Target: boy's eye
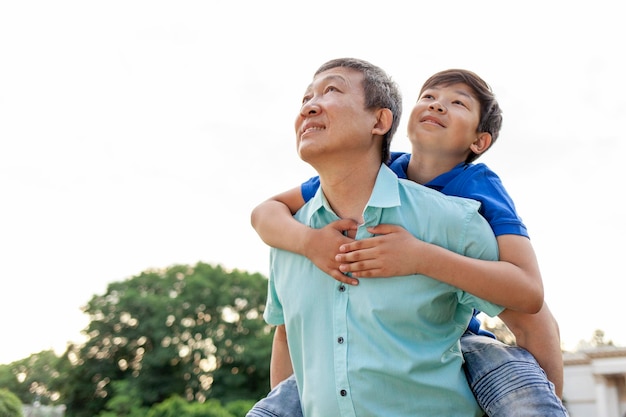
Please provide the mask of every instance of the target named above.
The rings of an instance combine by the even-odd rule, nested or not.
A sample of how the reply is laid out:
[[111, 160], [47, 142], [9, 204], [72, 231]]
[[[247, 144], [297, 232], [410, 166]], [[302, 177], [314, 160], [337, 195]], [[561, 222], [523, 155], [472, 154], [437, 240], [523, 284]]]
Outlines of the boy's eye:
[[463, 102], [460, 100], [456, 100], [452, 102], [454, 103], [452, 104], [457, 104], [467, 108], [467, 107], [464, 102]]

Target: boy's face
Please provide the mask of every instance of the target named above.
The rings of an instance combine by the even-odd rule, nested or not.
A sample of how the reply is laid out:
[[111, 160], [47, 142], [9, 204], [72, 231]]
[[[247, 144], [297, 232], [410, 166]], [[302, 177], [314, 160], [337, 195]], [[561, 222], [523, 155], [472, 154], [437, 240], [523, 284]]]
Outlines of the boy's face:
[[477, 130], [480, 117], [480, 104], [469, 87], [461, 83], [444, 86], [439, 86], [428, 89], [423, 92], [414, 106], [410, 115], [408, 126], [408, 135], [413, 147], [413, 153], [430, 153], [437, 157], [453, 158], [463, 162], [470, 151], [470, 146], [476, 141], [478, 134]]
[[372, 127], [377, 123], [375, 111], [365, 109], [365, 99], [362, 84], [363, 76], [361, 72], [349, 68], [337, 67], [323, 72], [317, 75], [305, 91], [300, 111], [295, 121], [295, 127], [299, 156], [305, 161], [311, 163], [322, 157], [327, 161], [330, 156], [353, 155], [359, 151], [368, 151], [372, 141]]

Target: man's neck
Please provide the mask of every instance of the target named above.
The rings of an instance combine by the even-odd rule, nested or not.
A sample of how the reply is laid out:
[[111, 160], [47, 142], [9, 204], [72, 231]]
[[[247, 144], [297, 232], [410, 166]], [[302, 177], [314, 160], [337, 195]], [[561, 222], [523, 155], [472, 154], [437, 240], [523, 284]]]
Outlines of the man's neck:
[[326, 169], [318, 170], [322, 190], [327, 200], [334, 211], [339, 217], [353, 219], [360, 224], [363, 223], [363, 212], [367, 203], [371, 196], [381, 164], [375, 160], [365, 161], [361, 159], [361, 163], [347, 161], [332, 169]]

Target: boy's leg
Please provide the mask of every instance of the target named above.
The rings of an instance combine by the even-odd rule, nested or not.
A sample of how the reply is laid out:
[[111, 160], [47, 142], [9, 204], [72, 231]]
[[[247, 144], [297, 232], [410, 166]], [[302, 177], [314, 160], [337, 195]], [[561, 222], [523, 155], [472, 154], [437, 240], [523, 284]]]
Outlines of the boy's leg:
[[510, 417], [569, 416], [562, 403], [555, 393], [553, 384], [548, 380], [543, 370], [530, 353], [521, 347], [509, 346], [492, 338], [467, 332], [461, 339], [461, 346], [465, 362], [465, 372], [471, 388], [479, 404], [489, 417], [498, 417], [503, 416]]
[[256, 403], [253, 407], [246, 415], [246, 417], [303, 417], [295, 376], [293, 375], [283, 381], [272, 390], [267, 396]]

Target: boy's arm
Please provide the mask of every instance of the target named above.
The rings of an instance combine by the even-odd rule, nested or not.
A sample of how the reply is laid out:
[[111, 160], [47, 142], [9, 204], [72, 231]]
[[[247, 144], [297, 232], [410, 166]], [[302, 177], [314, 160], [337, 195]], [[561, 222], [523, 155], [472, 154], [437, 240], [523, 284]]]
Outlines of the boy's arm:
[[251, 224], [264, 242], [269, 246], [297, 253], [303, 255], [304, 249], [303, 245], [304, 237], [309, 228], [292, 217], [305, 203], [299, 188], [294, 188], [277, 195], [263, 202], [253, 209], [251, 216]]
[[339, 263], [335, 259], [339, 246], [354, 240], [342, 234], [348, 230], [356, 230], [358, 223], [349, 219], [338, 220], [320, 229], [311, 228], [297, 221], [293, 216], [305, 203], [299, 188], [295, 188], [270, 198], [253, 209], [251, 216], [252, 226], [267, 245], [280, 249], [290, 251], [307, 257], [320, 269], [335, 279], [350, 285], [356, 285], [359, 281], [343, 274], [339, 269]]
[[543, 284], [535, 254], [528, 238], [516, 235], [502, 235], [497, 238], [500, 261], [481, 260], [461, 255], [441, 247], [419, 240], [401, 227], [393, 225], [379, 225], [368, 230], [377, 236], [342, 245], [336, 258], [341, 264], [339, 269], [343, 272], [351, 272], [354, 278], [381, 277], [391, 277], [400, 275], [423, 274], [461, 289], [483, 299], [510, 309], [532, 314], [540, 310], [543, 303]]
[[278, 385], [281, 382], [289, 377], [293, 372], [288, 346], [285, 327], [283, 324], [276, 327], [273, 340], [272, 351], [270, 363], [270, 385], [272, 389]]
[[542, 308], [537, 314], [526, 314], [508, 310], [504, 310], [499, 316], [500, 318], [515, 335], [517, 344], [530, 352], [545, 371], [548, 379], [554, 384], [557, 396], [561, 399], [563, 390], [563, 361], [560, 343], [560, 334], [558, 324], [545, 302]]

